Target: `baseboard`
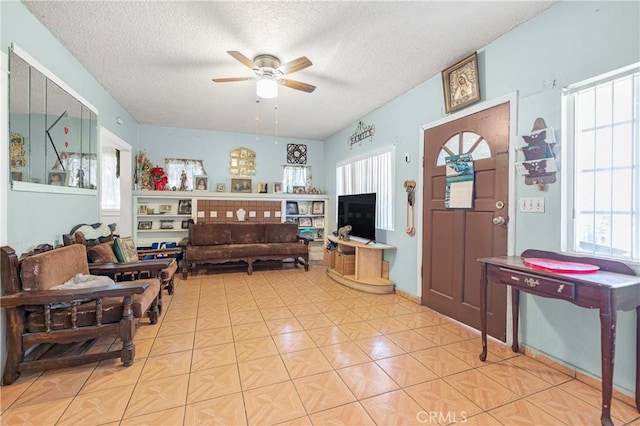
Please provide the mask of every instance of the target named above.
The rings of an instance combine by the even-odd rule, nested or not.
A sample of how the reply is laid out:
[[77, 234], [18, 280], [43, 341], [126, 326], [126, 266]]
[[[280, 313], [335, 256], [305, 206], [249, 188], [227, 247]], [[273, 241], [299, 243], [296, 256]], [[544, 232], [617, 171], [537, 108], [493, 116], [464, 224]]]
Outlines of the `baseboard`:
[[[563, 364], [549, 356], [532, 350], [524, 345], [520, 344], [520, 350], [523, 354], [563, 373], [596, 389], [601, 390], [601, 380], [576, 369]], [[613, 397], [633, 407], [636, 405], [634, 396], [614, 388], [613, 391]], [[404, 291], [396, 289], [396, 294], [419, 305], [421, 304], [421, 299]]]
[[395, 292], [398, 296], [402, 297], [411, 301], [419, 305], [421, 304], [421, 299], [406, 292], [398, 289], [396, 289]]

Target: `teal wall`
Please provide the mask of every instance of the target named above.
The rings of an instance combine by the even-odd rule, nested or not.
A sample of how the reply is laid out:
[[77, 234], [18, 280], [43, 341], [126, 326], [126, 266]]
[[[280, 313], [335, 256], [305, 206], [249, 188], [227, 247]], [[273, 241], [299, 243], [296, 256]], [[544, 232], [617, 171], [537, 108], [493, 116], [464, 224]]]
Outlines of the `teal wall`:
[[[419, 149], [420, 127], [444, 118], [443, 96], [440, 75], [435, 76], [361, 119], [376, 126], [375, 138], [349, 149], [346, 140], [355, 131], [356, 122], [322, 142], [280, 139], [278, 146], [265, 136], [259, 141], [250, 135], [138, 125], [108, 94], [69, 52], [17, 0], [2, 0], [0, 4], [0, 44], [5, 54], [11, 42], [16, 43], [95, 106], [99, 113], [98, 123], [132, 145], [135, 152], [144, 148], [153, 162], [162, 164], [165, 157], [202, 158], [213, 182], [228, 182], [228, 151], [242, 145], [257, 151], [258, 173], [255, 180], [274, 181], [279, 179], [287, 142], [308, 144], [315, 186], [321, 186], [335, 196], [335, 164], [340, 160], [391, 145], [396, 145], [396, 167], [395, 230], [387, 232], [380, 239], [397, 247], [397, 252], [386, 255], [391, 265], [390, 275], [400, 289], [414, 295], [418, 293], [417, 251], [416, 238], [404, 234], [405, 198], [402, 182], [407, 179], [417, 179], [420, 169]], [[536, 18], [522, 25], [478, 51], [483, 102], [518, 91], [518, 134], [528, 133], [536, 117], [543, 116], [548, 124], [559, 131], [561, 123], [560, 109], [561, 87], [640, 60], [639, 2], [560, 2]], [[600, 376], [599, 327], [598, 313], [557, 301], [525, 296], [522, 305], [521, 341], [530, 347], [595, 376]], [[8, 243], [22, 253], [40, 242], [53, 242], [76, 223], [96, 221], [99, 213], [97, 196], [15, 192], [6, 187], [2, 191], [8, 191]], [[516, 214], [516, 253], [530, 247], [552, 250], [560, 249], [560, 181], [541, 193], [517, 179], [515, 196], [545, 196], [547, 211], [543, 214]], [[635, 319], [633, 314], [621, 313], [618, 326], [615, 385], [632, 394], [635, 367]], [[412, 162], [404, 163], [404, 153], [410, 154]], [[116, 116], [124, 119], [122, 126], [115, 123]]]
[[[19, 1], [3, 0], [0, 4], [2, 11], [2, 19], [0, 27], [0, 45], [4, 53], [8, 53], [9, 46], [13, 43], [17, 45], [97, 108], [99, 113], [98, 124], [105, 127], [125, 140], [134, 141], [137, 133], [137, 125], [127, 112], [118, 105], [83, 66], [68, 51]], [[21, 253], [29, 250], [39, 243], [61, 241], [61, 234], [68, 231], [77, 223], [93, 223], [99, 219], [99, 201], [97, 196], [11, 191], [8, 187], [2, 189], [8, 191], [8, 230], [7, 241], [17, 252]], [[122, 126], [117, 125], [114, 119], [119, 116], [125, 120]]]
[[[534, 19], [518, 27], [478, 51], [482, 102], [517, 92], [517, 135], [529, 133], [536, 117], [544, 117], [548, 126], [555, 128], [561, 156], [563, 141], [559, 141], [561, 126], [561, 87], [640, 61], [640, 2], [560, 2]], [[326, 140], [325, 150], [326, 185], [335, 196], [335, 176], [331, 171], [337, 162], [345, 158], [369, 152], [394, 143], [397, 149], [396, 168], [395, 231], [386, 233], [385, 242], [397, 247], [396, 255], [385, 256], [390, 262], [390, 277], [400, 289], [414, 295], [419, 294], [419, 277], [416, 265], [420, 263], [416, 238], [404, 234], [406, 204], [402, 184], [405, 179], [417, 180], [420, 172], [419, 145], [421, 141], [420, 127], [442, 119], [444, 115], [441, 75], [437, 75], [362, 118], [365, 123], [377, 126], [373, 142], [366, 141], [349, 151], [346, 140], [355, 130], [356, 122]], [[581, 309], [562, 302], [526, 295], [522, 298], [520, 341], [529, 347], [594, 376], [600, 376], [600, 332], [598, 311]], [[549, 186], [545, 192], [539, 192], [535, 186], [526, 186], [521, 177], [516, 180], [516, 197], [544, 197], [546, 210], [544, 214], [516, 213], [515, 252], [519, 253], [528, 248], [534, 248], [559, 251], [561, 242], [560, 187], [563, 176], [560, 170], [558, 183]], [[616, 386], [632, 394], [635, 384], [635, 314], [624, 312], [618, 315], [615, 380]], [[412, 161], [408, 165], [404, 160], [404, 153], [411, 154]]]
[[246, 147], [256, 151], [256, 174], [253, 178], [254, 189], [256, 182], [278, 182], [282, 180], [282, 166], [287, 164], [286, 157], [287, 143], [307, 144], [308, 154], [307, 166], [311, 166], [313, 186], [324, 188], [325, 175], [324, 158], [324, 143], [320, 141], [288, 138], [279, 138], [277, 145], [273, 136], [260, 136], [257, 141], [255, 135], [190, 129], [184, 129], [145, 125], [140, 125], [139, 130], [137, 150], [145, 150], [150, 160], [155, 164], [163, 166], [165, 158], [176, 158], [199, 159], [203, 160], [205, 169], [210, 179], [210, 184], [225, 183], [228, 191], [230, 187], [229, 163], [231, 150], [240, 147]]

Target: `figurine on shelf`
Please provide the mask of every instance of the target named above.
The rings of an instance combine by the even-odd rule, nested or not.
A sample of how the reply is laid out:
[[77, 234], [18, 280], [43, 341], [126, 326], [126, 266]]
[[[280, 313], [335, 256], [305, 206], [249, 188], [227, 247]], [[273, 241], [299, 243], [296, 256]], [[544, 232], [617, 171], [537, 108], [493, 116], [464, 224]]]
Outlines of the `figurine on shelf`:
[[162, 167], [156, 166], [150, 170], [150, 174], [153, 180], [154, 190], [163, 191], [168, 182], [168, 179]]
[[80, 170], [79, 168], [76, 175], [77, 179], [77, 187], [80, 188], [84, 188], [85, 186], [84, 179], [85, 175], [84, 170], [80, 168]]
[[187, 189], [187, 177], [188, 179], [186, 172], [183, 170], [180, 176], [180, 186], [179, 190], [182, 191], [186, 191]]

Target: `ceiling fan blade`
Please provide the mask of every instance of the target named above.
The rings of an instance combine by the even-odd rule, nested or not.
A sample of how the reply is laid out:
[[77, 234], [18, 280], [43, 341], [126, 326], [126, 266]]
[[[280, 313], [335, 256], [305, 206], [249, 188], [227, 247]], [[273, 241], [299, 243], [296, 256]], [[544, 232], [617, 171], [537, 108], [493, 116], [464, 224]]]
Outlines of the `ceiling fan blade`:
[[285, 74], [289, 74], [297, 72], [306, 68], [312, 65], [312, 62], [306, 57], [304, 56], [286, 63], [279, 67], [278, 70]]
[[252, 60], [251, 60], [241, 53], [237, 51], [227, 51], [228, 55], [229, 54], [237, 60], [252, 70], [258, 68]]
[[212, 79], [212, 81], [217, 83], [230, 82], [245, 81], [254, 79], [254, 77], [236, 77], [234, 78], [216, 78]]
[[287, 87], [298, 90], [304, 91], [309, 93], [313, 92], [316, 88], [317, 87], [306, 83], [304, 83], [299, 81], [283, 79], [279, 79], [279, 83]]

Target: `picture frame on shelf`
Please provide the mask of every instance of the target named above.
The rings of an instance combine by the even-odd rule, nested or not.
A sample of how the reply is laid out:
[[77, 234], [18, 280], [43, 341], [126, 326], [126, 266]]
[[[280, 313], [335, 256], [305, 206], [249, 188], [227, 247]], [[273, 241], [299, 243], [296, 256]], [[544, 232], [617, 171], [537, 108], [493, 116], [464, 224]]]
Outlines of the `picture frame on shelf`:
[[146, 215], [147, 213], [147, 205], [145, 204], [141, 204], [139, 205], [138, 206], [138, 215]]
[[302, 217], [300, 218], [299, 219], [299, 226], [302, 227], [312, 227], [312, 219], [308, 217]]
[[445, 112], [449, 113], [474, 103], [480, 100], [480, 92], [478, 70], [477, 52], [474, 53], [442, 71], [442, 76], [445, 101]]
[[257, 193], [268, 193], [268, 183], [266, 182], [258, 182], [257, 185]]
[[191, 200], [189, 199], [180, 199], [178, 203], [178, 214], [185, 215], [191, 215], [192, 211], [192, 207]]
[[273, 193], [282, 193], [282, 186], [281, 182], [273, 182], [270, 187]]
[[204, 175], [197, 175], [195, 176], [194, 177], [194, 191], [208, 191], [209, 187], [208, 176]]
[[305, 215], [310, 214], [310, 206], [308, 202], [299, 202], [298, 205], [299, 214], [301, 215]]
[[181, 225], [181, 229], [189, 229], [190, 220], [182, 220]]
[[252, 193], [252, 179], [248, 178], [231, 178], [231, 192], [238, 193]]
[[174, 220], [160, 220], [160, 229], [166, 230], [170, 229], [174, 229]]
[[151, 230], [152, 228], [152, 221], [140, 221], [139, 220], [137, 229], [140, 230]]
[[51, 171], [48, 173], [48, 177], [47, 182], [49, 185], [60, 186], [66, 186], [67, 184], [67, 173], [68, 172], [55, 170], [56, 171]]
[[317, 218], [313, 218], [313, 227], [316, 228], [324, 228], [325, 224], [325, 222], [324, 217], [315, 217]]
[[164, 204], [159, 206], [159, 212], [160, 214], [164, 214], [171, 213], [172, 206], [169, 204]]
[[217, 192], [225, 192], [226, 190], [226, 185], [223, 183], [217, 183], [217, 184], [216, 188]]
[[298, 207], [298, 203], [294, 201], [287, 201], [286, 204], [286, 214], [289, 215], [298, 215], [299, 213]]
[[294, 194], [305, 194], [306, 192], [306, 187], [304, 186], [293, 186], [292, 190]]
[[323, 215], [324, 213], [324, 202], [322, 201], [314, 201], [312, 204], [312, 214], [317, 215]]

